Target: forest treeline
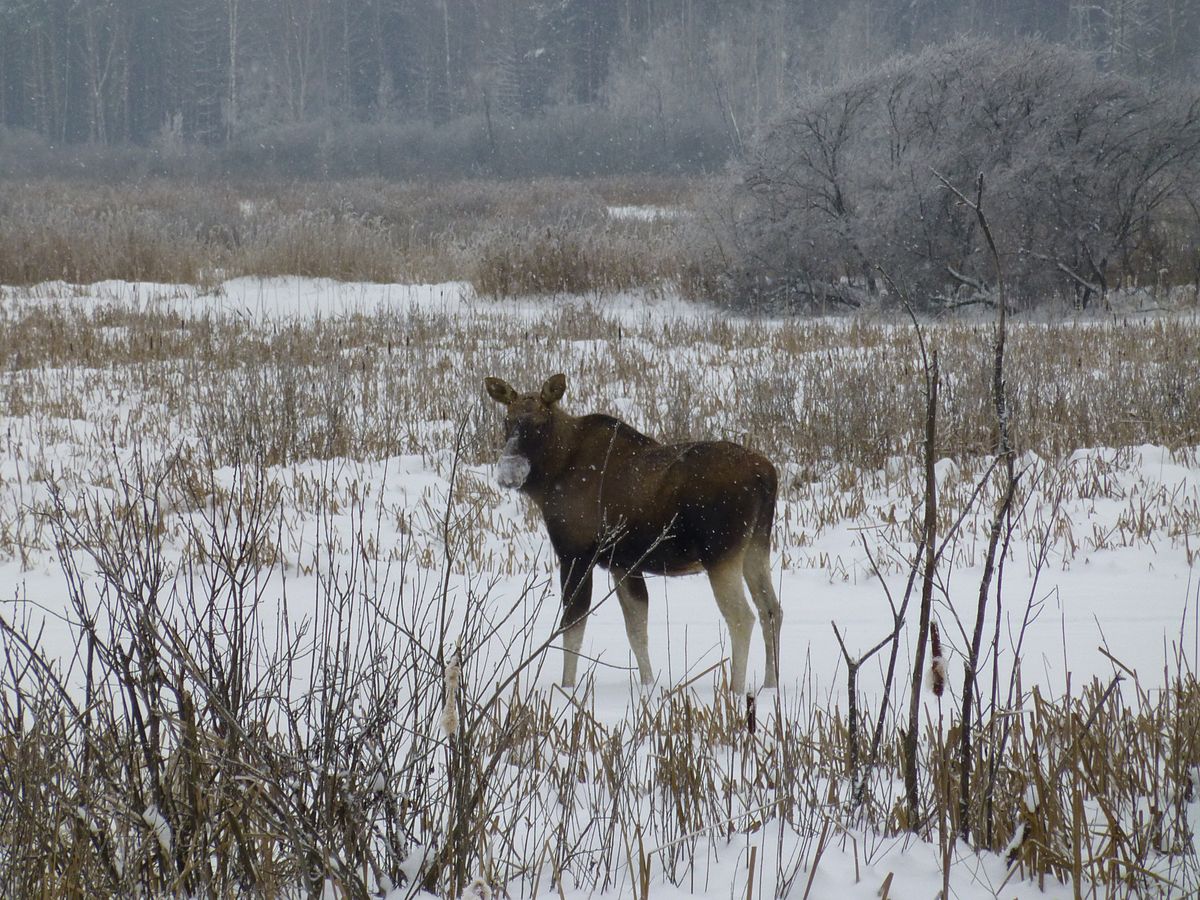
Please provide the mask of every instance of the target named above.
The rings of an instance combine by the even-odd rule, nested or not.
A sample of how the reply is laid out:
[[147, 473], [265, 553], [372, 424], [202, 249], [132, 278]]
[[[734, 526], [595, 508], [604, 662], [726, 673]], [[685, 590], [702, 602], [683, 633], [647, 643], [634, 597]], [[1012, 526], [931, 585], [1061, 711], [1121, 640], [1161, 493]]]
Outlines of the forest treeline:
[[1088, 52], [1102, 69], [1156, 80], [1198, 77], [1200, 6], [1192, 0], [722, 0], [0, 0], [0, 173], [89, 148], [149, 147], [161, 166], [183, 159], [219, 159], [222, 171], [273, 171], [300, 175], [555, 174], [711, 170], [736, 155], [797, 87], [832, 84], [901, 51], [910, 51], [966, 33], [1004, 40], [1030, 35]]

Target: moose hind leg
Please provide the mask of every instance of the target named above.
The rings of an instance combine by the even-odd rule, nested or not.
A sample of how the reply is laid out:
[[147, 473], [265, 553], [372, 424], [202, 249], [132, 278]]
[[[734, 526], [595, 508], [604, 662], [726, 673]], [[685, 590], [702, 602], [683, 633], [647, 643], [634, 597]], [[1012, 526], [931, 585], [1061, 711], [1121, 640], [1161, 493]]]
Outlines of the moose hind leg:
[[643, 576], [613, 570], [612, 575], [625, 622], [626, 632], [639, 669], [641, 684], [650, 686], [654, 680], [649, 658], [647, 631], [648, 603], [648, 593]]
[[575, 686], [579, 656], [583, 640], [592, 598], [592, 567], [579, 559], [571, 562], [563, 561], [560, 566], [560, 578], [564, 606], [560, 627], [563, 637], [563, 666], [562, 685], [569, 688]]
[[731, 690], [735, 693], [744, 692], [749, 642], [755, 619], [746, 598], [743, 577], [742, 558], [739, 554], [708, 567], [707, 572], [718, 607], [723, 615], [730, 631], [732, 655]]
[[764, 640], [766, 663], [764, 688], [775, 688], [778, 684], [778, 656], [782, 616], [782, 610], [773, 585], [770, 569], [769, 538], [765, 541], [753, 539], [743, 560], [743, 573], [758, 612], [759, 621]]

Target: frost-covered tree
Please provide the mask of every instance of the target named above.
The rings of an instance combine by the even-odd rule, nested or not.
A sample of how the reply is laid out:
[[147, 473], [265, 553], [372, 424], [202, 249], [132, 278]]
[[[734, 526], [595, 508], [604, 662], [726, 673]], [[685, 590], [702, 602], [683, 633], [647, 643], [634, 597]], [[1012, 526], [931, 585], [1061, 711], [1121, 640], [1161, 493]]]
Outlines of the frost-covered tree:
[[1200, 163], [1200, 94], [1179, 88], [1154, 90], [1131, 78], [1098, 72], [1087, 58], [1059, 46], [1029, 41], [1015, 46], [983, 41], [961, 41], [894, 59], [865, 75], [830, 88], [803, 92], [756, 145], [741, 182], [742, 204], [731, 235], [738, 250], [730, 275], [740, 297], [768, 298], [785, 305], [837, 302], [855, 305], [876, 289], [881, 272], [932, 305], [972, 301], [988, 295], [994, 275], [973, 215], [961, 208], [938, 177], [968, 189], [982, 173], [987, 185], [989, 215], [1015, 295], [1028, 303], [1055, 291], [1071, 291], [1084, 304], [1121, 281], [1156, 274], [1183, 230], [1195, 246], [1198, 222], [1186, 213], [1196, 188], [1192, 173]]

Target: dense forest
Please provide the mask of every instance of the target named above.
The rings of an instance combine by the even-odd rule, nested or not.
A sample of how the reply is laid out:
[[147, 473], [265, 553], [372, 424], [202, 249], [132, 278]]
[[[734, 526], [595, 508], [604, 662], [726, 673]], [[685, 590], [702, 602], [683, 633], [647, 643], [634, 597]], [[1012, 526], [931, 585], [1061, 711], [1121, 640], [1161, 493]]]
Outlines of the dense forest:
[[683, 172], [715, 167], [734, 155], [796, 87], [828, 84], [867, 68], [898, 51], [915, 50], [965, 33], [1005, 40], [1030, 35], [1085, 51], [1105, 70], [1154, 79], [1196, 79], [1200, 70], [1200, 5], [1191, 0], [590, 0], [0, 0], [0, 121], [11, 147], [15, 134], [40, 147], [144, 145], [159, 150], [205, 147], [228, 154], [232, 147], [272, 148], [284, 165], [292, 152], [303, 169], [305, 144], [323, 144], [324, 164], [348, 172], [387, 168], [379, 148], [403, 147], [408, 155], [459, 167], [517, 168], [539, 141], [550, 146], [524, 169], [558, 168], [570, 173], [670, 167]]

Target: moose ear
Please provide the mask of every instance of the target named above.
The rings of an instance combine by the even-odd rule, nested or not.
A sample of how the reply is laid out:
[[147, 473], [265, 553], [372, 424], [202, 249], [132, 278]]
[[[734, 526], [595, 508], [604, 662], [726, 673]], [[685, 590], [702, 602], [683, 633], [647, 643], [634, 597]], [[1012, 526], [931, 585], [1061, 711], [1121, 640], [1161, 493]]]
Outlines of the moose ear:
[[550, 377], [544, 384], [541, 389], [540, 396], [543, 403], [550, 405], [557, 402], [564, 395], [566, 388], [566, 379], [564, 374], [557, 374]]
[[518, 397], [517, 393], [513, 387], [502, 379], [491, 377], [486, 377], [484, 381], [485, 388], [490, 397], [497, 402], [506, 405], [510, 404]]

